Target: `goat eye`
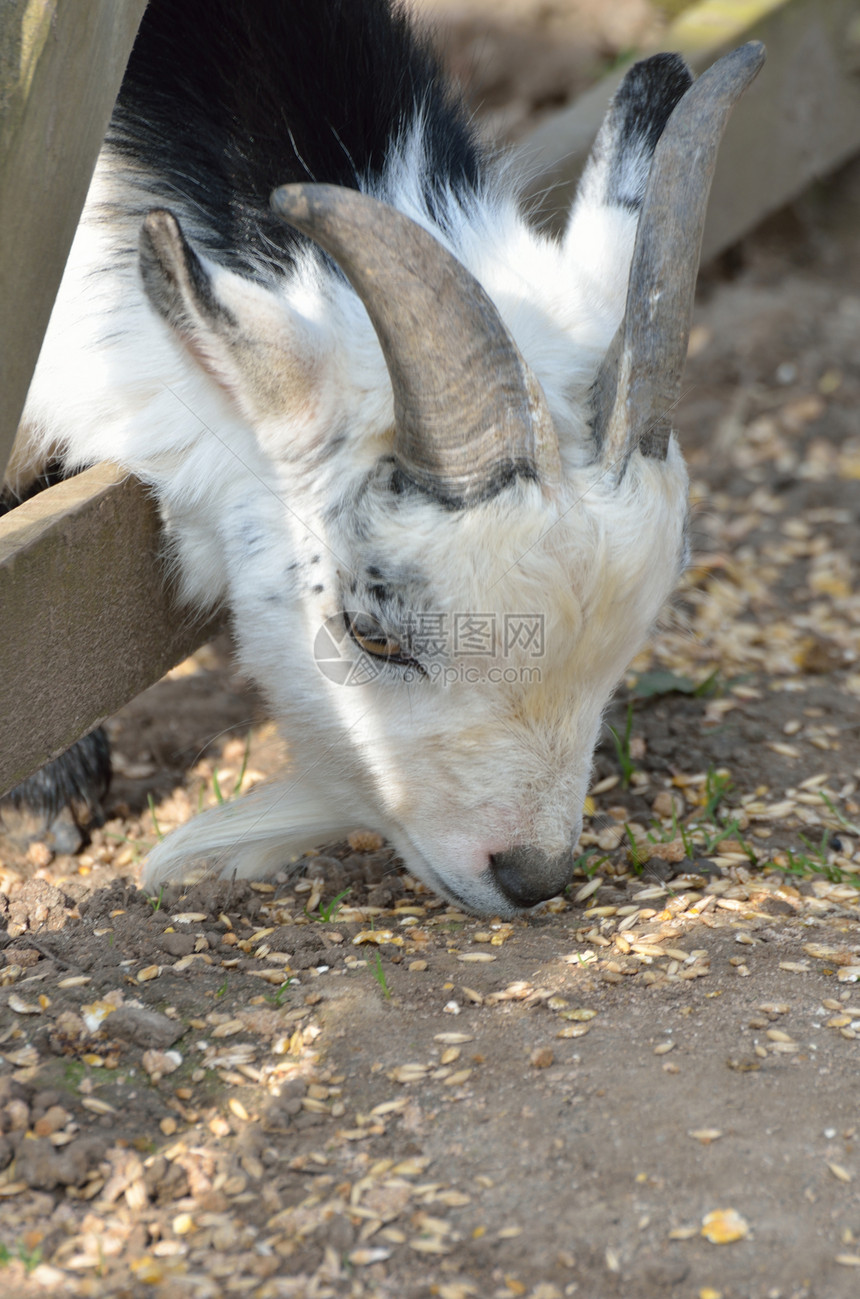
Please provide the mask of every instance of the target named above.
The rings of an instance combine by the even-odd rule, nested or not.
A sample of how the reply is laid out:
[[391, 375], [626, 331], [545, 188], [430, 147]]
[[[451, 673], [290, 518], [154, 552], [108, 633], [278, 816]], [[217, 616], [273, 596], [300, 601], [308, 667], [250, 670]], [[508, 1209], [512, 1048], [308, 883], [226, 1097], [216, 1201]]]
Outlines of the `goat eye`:
[[403, 662], [409, 661], [399, 641], [388, 636], [374, 619], [367, 615], [352, 615], [346, 612], [345, 617], [348, 632], [361, 649], [373, 656]]

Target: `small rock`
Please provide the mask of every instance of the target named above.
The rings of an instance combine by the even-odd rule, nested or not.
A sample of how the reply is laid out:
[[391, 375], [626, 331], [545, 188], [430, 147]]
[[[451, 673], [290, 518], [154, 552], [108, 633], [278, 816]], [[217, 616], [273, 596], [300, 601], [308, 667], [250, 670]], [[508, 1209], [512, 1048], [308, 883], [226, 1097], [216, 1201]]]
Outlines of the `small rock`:
[[159, 945], [164, 952], [172, 956], [179, 958], [192, 953], [195, 947], [195, 938], [193, 934], [174, 932], [176, 933], [164, 933], [159, 940]]
[[533, 1067], [541, 1069], [551, 1066], [554, 1060], [554, 1053], [552, 1049], [548, 1047], [541, 1047], [532, 1051], [530, 1058], [530, 1062]]
[[723, 873], [721, 868], [709, 860], [701, 858], [697, 858], [692, 864], [683, 861], [680, 865], [693, 874], [706, 877], [709, 879], [717, 879], [721, 878]]
[[642, 878], [650, 883], [667, 881], [675, 876], [677, 872], [676, 865], [665, 861], [657, 856], [651, 856], [642, 868]]
[[197, 1197], [199, 1210], [209, 1213], [223, 1213], [229, 1208], [229, 1201], [223, 1192], [210, 1189], [207, 1191], [200, 1192]]
[[37, 1137], [45, 1137], [62, 1130], [70, 1120], [71, 1116], [67, 1111], [60, 1106], [56, 1105], [49, 1108], [34, 1124], [34, 1131]]
[[102, 1160], [108, 1143], [98, 1138], [84, 1138], [64, 1147], [55, 1148], [47, 1137], [21, 1141], [17, 1151], [15, 1165], [16, 1178], [22, 1180], [32, 1189], [51, 1190], [59, 1186], [82, 1186], [93, 1168]]
[[[32, 1094], [33, 1089], [22, 1084], [11, 1077], [9, 1073], [0, 1074], [0, 1107], [5, 1107], [11, 1099], [22, 1100], [27, 1100]], [[8, 1130], [3, 1128], [3, 1111], [0, 1109], [0, 1130]]]
[[160, 1205], [169, 1204], [188, 1195], [190, 1187], [187, 1172], [175, 1161], [169, 1162], [161, 1155], [155, 1156], [151, 1165], [145, 1163], [144, 1172], [144, 1181], [149, 1197]]
[[86, 841], [85, 834], [78, 825], [71, 808], [67, 806], [62, 808], [56, 817], [48, 824], [45, 836], [46, 843], [52, 851], [52, 855], [57, 854], [71, 855], [77, 853], [84, 845]]
[[35, 966], [42, 958], [42, 953], [36, 949], [32, 948], [20, 948], [10, 947], [5, 954], [7, 964], [14, 964], [26, 969]]
[[391, 884], [383, 883], [375, 887], [369, 892], [367, 900], [368, 905], [388, 908], [398, 892]]
[[685, 799], [679, 792], [667, 790], [661, 790], [656, 796], [652, 805], [654, 813], [659, 816], [669, 818], [675, 815], [679, 817], [683, 815], [686, 809]]
[[798, 909], [789, 902], [778, 898], [770, 897], [758, 904], [758, 908], [766, 914], [778, 916], [783, 916], [794, 915]]
[[678, 864], [686, 859], [686, 850], [683, 840], [680, 837], [668, 843], [659, 843], [651, 846], [651, 859], [657, 858], [667, 863]]
[[166, 1051], [154, 1049], [149, 1049], [143, 1052], [142, 1061], [143, 1067], [154, 1081], [175, 1071], [182, 1064], [182, 1054], [177, 1051]]
[[30, 1117], [29, 1105], [25, 1101], [18, 1099], [11, 1099], [5, 1107], [4, 1128], [7, 1131], [25, 1131], [29, 1125]]
[[291, 1100], [285, 1103], [270, 1106], [263, 1119], [265, 1133], [280, 1133], [289, 1129], [296, 1115], [302, 1113], [301, 1101]]
[[292, 1098], [301, 1100], [307, 1092], [307, 1083], [301, 1078], [291, 1078], [285, 1080], [281, 1085], [278, 1094], [282, 1101], [285, 1101]]
[[298, 971], [309, 969], [326, 963], [326, 953], [325, 948], [321, 943], [303, 950], [297, 950], [293, 955], [290, 962], [291, 968]]
[[320, 855], [309, 860], [303, 873], [307, 879], [326, 879], [333, 874], [342, 873], [342, 862], [336, 858]]
[[8, 931], [12, 937], [22, 933], [29, 929], [33, 931], [41, 927], [56, 931], [64, 926], [68, 909], [71, 905], [60, 890], [43, 879], [33, 878], [22, 885], [9, 900], [9, 920]]
[[378, 833], [370, 831], [355, 831], [348, 836], [348, 842], [353, 851], [359, 853], [371, 853], [378, 852], [383, 846], [383, 839]]
[[54, 857], [54, 853], [50, 847], [45, 843], [40, 841], [34, 841], [27, 848], [26, 856], [29, 863], [38, 868], [44, 868], [51, 864]]
[[354, 854], [345, 859], [344, 866], [358, 873], [358, 877], [364, 880], [366, 885], [371, 886], [381, 882], [391, 873], [391, 862], [390, 855], [387, 851], [364, 855]]
[[186, 1030], [185, 1025], [158, 1012], [143, 1007], [121, 1006], [110, 1015], [106, 1026], [111, 1036], [133, 1043], [145, 1049], [166, 1049], [182, 1037]]
[[34, 1116], [39, 1117], [52, 1107], [60, 1104], [62, 1100], [61, 1093], [53, 1089], [38, 1091], [33, 1097], [31, 1102], [31, 1106]]
[[815, 636], [806, 638], [803, 642], [800, 650], [796, 656], [796, 660], [802, 671], [808, 674], [818, 675], [828, 674], [837, 670], [844, 665], [845, 657], [841, 648], [833, 642], [819, 637]]
[[681, 1285], [687, 1278], [691, 1269], [688, 1264], [680, 1260], [659, 1260], [643, 1267], [641, 1274], [655, 1289], [666, 1290], [672, 1286]]
[[303, 1111], [296, 1119], [294, 1124], [295, 1128], [302, 1130], [321, 1125], [324, 1118], [323, 1114], [309, 1111]]
[[341, 1214], [335, 1214], [331, 1220], [325, 1224], [325, 1243], [329, 1245], [342, 1255], [352, 1248], [355, 1242], [355, 1229], [346, 1217]]

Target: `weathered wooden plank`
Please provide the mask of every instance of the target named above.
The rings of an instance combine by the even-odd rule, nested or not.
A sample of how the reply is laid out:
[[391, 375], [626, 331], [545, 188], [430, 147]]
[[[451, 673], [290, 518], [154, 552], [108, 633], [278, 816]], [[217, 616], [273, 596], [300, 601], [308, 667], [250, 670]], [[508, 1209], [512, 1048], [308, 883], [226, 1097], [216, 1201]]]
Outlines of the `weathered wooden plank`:
[[[860, 11], [856, 0], [707, 0], [684, 13], [672, 26], [660, 46], [683, 53], [697, 74], [727, 51], [750, 39], [762, 40], [769, 54], [764, 70], [736, 108], [722, 144], [713, 185], [703, 243], [703, 261], [716, 254], [860, 149]], [[564, 111], [543, 125], [521, 147], [519, 159], [531, 179], [529, 190], [539, 219], [555, 230], [563, 225], [584, 162], [609, 100], [628, 65], [613, 72]]]
[[217, 630], [221, 620], [193, 618], [173, 600], [161, 556], [163, 537], [155, 505], [141, 484], [110, 465], [102, 464], [25, 502], [0, 520], [0, 792], [6, 791], [157, 679]]
[[20, 415], [96, 159], [146, 0], [1, 0], [0, 11], [0, 304], [0, 481], [8, 459]]

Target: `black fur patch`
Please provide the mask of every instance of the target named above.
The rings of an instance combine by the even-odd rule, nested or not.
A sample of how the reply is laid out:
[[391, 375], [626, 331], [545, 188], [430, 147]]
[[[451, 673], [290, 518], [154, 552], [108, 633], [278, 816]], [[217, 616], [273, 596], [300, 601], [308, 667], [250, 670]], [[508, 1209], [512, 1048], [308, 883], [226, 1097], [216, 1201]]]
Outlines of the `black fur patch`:
[[480, 491], [467, 498], [450, 494], [417, 482], [398, 466], [392, 470], [388, 484], [390, 492], [396, 497], [418, 493], [434, 501], [448, 511], [459, 511], [492, 499], [520, 478], [529, 481], [539, 481], [537, 472], [531, 460], [523, 459], [497, 465], [481, 487]]
[[151, 173], [164, 202], [195, 223], [194, 237], [223, 264], [252, 273], [264, 263], [277, 270], [289, 264], [300, 235], [269, 212], [269, 195], [279, 185], [308, 179], [356, 188], [380, 179], [393, 141], [423, 111], [428, 159], [425, 198], [432, 215], [446, 186], [461, 193], [480, 185], [480, 157], [463, 108], [453, 102], [433, 56], [411, 31], [403, 8], [390, 0], [150, 0], [129, 63], [108, 138], [112, 146]]
[[13, 492], [10, 487], [0, 487], [0, 516], [4, 515], [24, 501], [31, 498], [47, 488], [63, 480], [64, 476], [62, 467], [58, 461], [50, 461], [39, 475]]

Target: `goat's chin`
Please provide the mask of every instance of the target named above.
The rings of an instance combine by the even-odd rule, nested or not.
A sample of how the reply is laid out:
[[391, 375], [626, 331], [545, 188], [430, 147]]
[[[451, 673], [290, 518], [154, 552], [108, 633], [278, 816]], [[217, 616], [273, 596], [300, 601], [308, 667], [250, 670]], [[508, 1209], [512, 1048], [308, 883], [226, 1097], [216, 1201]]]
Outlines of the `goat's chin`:
[[[324, 842], [342, 839], [365, 822], [361, 815], [336, 808], [304, 788], [300, 776], [259, 785], [241, 798], [207, 809], [161, 841], [148, 855], [141, 881], [141, 888], [149, 894], [169, 884], [188, 885], [212, 879], [264, 879], [289, 868], [301, 855]], [[381, 826], [402, 856], [409, 870], [429, 887], [455, 905], [476, 915], [509, 918], [521, 913], [484, 875], [450, 881], [438, 872], [402, 831]]]
[[[359, 813], [336, 807], [304, 787], [301, 777], [289, 777], [260, 785], [241, 797], [206, 810], [159, 842], [148, 856], [140, 883], [148, 894], [170, 884], [186, 886], [213, 879], [265, 879], [290, 868], [300, 856], [322, 843], [343, 839], [367, 820]], [[395, 826], [379, 827], [401, 855], [409, 871], [430, 888], [456, 906], [478, 916], [510, 918], [531, 910], [516, 907], [494, 884], [489, 872], [450, 880], [433, 866], [405, 833]]]
[[403, 860], [409, 872], [439, 895], [454, 905], [478, 917], [511, 919], [518, 915], [527, 914], [530, 909], [517, 908], [493, 883], [489, 869], [477, 875], [461, 875], [453, 882], [437, 870], [402, 830], [392, 829], [389, 833], [389, 838]]
[[362, 824], [361, 817], [332, 807], [306, 790], [300, 775], [261, 785], [237, 799], [206, 810], [162, 840], [149, 854], [140, 883], [145, 892], [170, 883], [189, 884], [205, 879], [263, 879], [289, 867], [297, 858], [320, 843], [344, 838]]

